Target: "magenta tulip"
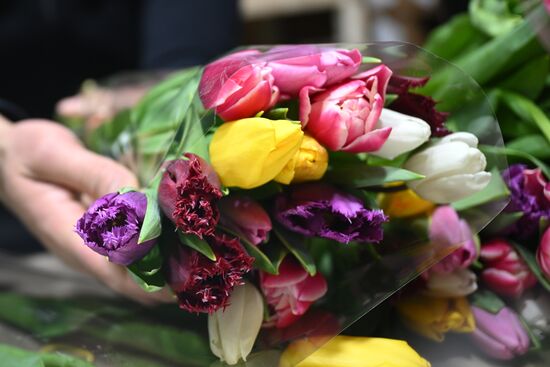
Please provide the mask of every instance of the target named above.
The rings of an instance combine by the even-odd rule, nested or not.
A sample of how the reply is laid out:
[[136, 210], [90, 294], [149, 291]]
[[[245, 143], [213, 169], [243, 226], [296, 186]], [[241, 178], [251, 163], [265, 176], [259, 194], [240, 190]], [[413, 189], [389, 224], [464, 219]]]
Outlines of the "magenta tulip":
[[278, 328], [284, 328], [290, 325], [299, 319], [308, 310], [312, 303], [323, 297], [327, 290], [327, 283], [323, 276], [319, 273], [314, 276], [310, 276], [297, 261], [292, 258], [287, 256], [280, 266], [278, 275], [274, 275], [262, 272], [261, 275], [261, 287], [267, 301], [274, 314], [268, 323]]
[[483, 352], [494, 358], [502, 360], [509, 360], [524, 354], [528, 351], [530, 343], [529, 337], [519, 318], [513, 311], [506, 307], [502, 308], [497, 314], [494, 314], [474, 306], [473, 305], [472, 310], [476, 323], [476, 328], [472, 335], [475, 342]]
[[279, 90], [274, 84], [274, 79], [271, 68], [267, 66], [265, 62], [258, 62], [257, 58], [261, 53], [255, 50], [248, 50], [235, 53], [220, 59], [206, 66], [199, 85], [199, 94], [205, 108], [212, 109], [225, 121], [230, 121], [255, 116], [258, 112], [268, 110], [279, 100]]
[[439, 250], [459, 246], [458, 248], [430, 269], [430, 273], [450, 273], [460, 269], [464, 269], [471, 265], [477, 257], [478, 253], [472, 234], [471, 230], [467, 222], [459, 217], [456, 211], [450, 206], [441, 206], [436, 209], [432, 215], [429, 230], [429, 235], [431, 243]]
[[272, 224], [269, 216], [259, 203], [245, 196], [230, 196], [222, 199], [218, 205], [221, 212], [221, 222], [223, 224], [236, 232], [254, 245], [258, 245], [266, 240], [272, 228]]
[[271, 68], [275, 80], [274, 84], [278, 87], [282, 95], [286, 98], [297, 97], [303, 87], [311, 87], [320, 88], [338, 83], [354, 75], [358, 70], [362, 61], [362, 55], [358, 49], [349, 50], [341, 49], [322, 48], [310, 45], [276, 46], [264, 54], [263, 59], [268, 61], [267, 66]]
[[335, 151], [344, 151], [354, 153], [377, 151], [381, 148], [391, 133], [391, 127], [376, 129], [375, 126], [378, 121], [384, 105], [385, 90], [392, 71], [387, 66], [382, 65], [361, 74], [362, 79], [357, 79], [333, 86], [327, 90], [319, 93], [319, 89], [308, 87], [304, 87], [300, 93], [300, 120], [304, 128], [318, 141], [329, 149]]
[[490, 289], [499, 294], [504, 296], [517, 297], [521, 296], [525, 290], [532, 288], [538, 281], [525, 262], [505, 239], [496, 239], [482, 245], [481, 249], [480, 258], [485, 267], [481, 275], [483, 281]]
[[542, 272], [546, 277], [548, 279], [550, 279], [550, 228], [545, 231], [545, 232], [542, 238], [539, 246], [537, 252], [537, 256], [536, 256], [538, 264]]

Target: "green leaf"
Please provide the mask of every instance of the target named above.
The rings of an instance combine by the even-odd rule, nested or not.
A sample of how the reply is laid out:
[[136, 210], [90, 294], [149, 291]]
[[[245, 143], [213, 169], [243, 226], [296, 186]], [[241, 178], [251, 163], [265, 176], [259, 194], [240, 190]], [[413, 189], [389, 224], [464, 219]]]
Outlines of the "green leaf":
[[274, 241], [272, 240], [262, 246], [265, 254], [273, 265], [276, 271], [275, 274], [278, 274], [278, 270], [282, 262], [288, 253], [288, 250], [278, 241]]
[[458, 211], [460, 211], [476, 207], [497, 200], [505, 198], [509, 195], [509, 190], [502, 178], [499, 170], [495, 168], [491, 172], [491, 179], [488, 185], [482, 190], [468, 197], [450, 204]]
[[424, 176], [404, 169], [393, 167], [367, 166], [366, 164], [351, 164], [332, 168], [327, 172], [326, 179], [332, 182], [354, 188], [378, 187], [390, 183], [411, 181], [424, 178]]
[[251, 256], [255, 259], [254, 264], [255, 267], [264, 271], [271, 274], [278, 275], [278, 265], [273, 264], [270, 258], [256, 246], [245, 240], [241, 237], [239, 237], [247, 252]]
[[287, 120], [287, 116], [288, 114], [289, 108], [283, 107], [281, 108], [276, 108], [271, 110], [266, 113], [263, 117], [271, 120]]
[[532, 123], [539, 128], [548, 141], [550, 141], [550, 120], [540, 108], [533, 102], [522, 95], [506, 91], [500, 91], [499, 96], [502, 101], [524, 121]]
[[178, 230], [178, 236], [182, 243], [193, 249], [197, 251], [211, 260], [216, 262], [216, 256], [210, 246], [205, 240], [201, 239], [195, 235], [191, 234], [185, 234]]
[[539, 134], [533, 135], [523, 136], [511, 141], [506, 144], [509, 149], [523, 152], [523, 153], [531, 155], [536, 158], [546, 160], [550, 159], [550, 143], [542, 136]]
[[534, 254], [524, 247], [516, 243], [513, 243], [515, 248], [520, 255], [525, 261], [533, 273], [537, 278], [539, 282], [546, 290], [550, 292], [550, 282], [545, 276], [542, 272], [538, 265]]
[[94, 367], [94, 365], [75, 357], [60, 353], [46, 353], [34, 352], [3, 344], [0, 344], [0, 359], [2, 362], [2, 367]]
[[160, 182], [160, 175], [157, 183], [156, 181], [151, 187], [146, 189], [144, 193], [145, 193], [147, 200], [147, 207], [146, 212], [143, 223], [138, 240], [138, 244], [157, 238], [161, 235], [162, 231], [161, 217], [157, 199], [158, 195], [158, 182]]
[[143, 289], [148, 292], [154, 292], [163, 288], [166, 282], [164, 277], [160, 271], [162, 267], [163, 261], [159, 246], [155, 245], [152, 249], [146, 256], [127, 267], [132, 277], [138, 284]]
[[506, 306], [505, 302], [501, 299], [494, 293], [487, 290], [482, 290], [474, 293], [471, 297], [471, 304], [475, 306], [485, 310], [491, 313], [496, 314], [502, 309]]
[[512, 13], [509, 2], [505, 0], [471, 0], [469, 6], [470, 17], [472, 22], [475, 26], [491, 36], [497, 36], [509, 32], [522, 22], [522, 15]]
[[485, 235], [496, 235], [500, 233], [505, 229], [513, 224], [525, 214], [522, 212], [512, 212], [510, 213], [502, 212], [482, 230]]
[[526, 160], [530, 162], [541, 169], [546, 176], [546, 177], [550, 177], [550, 168], [542, 161], [527, 153], [520, 151], [504, 147], [489, 146], [485, 145], [480, 145], [478, 148], [485, 153], [498, 154], [507, 155], [505, 156], [520, 158]]
[[528, 62], [523, 67], [501, 82], [496, 86], [500, 89], [506, 90], [518, 93], [534, 101], [539, 95], [545, 86], [546, 78], [549, 71], [549, 61], [550, 59], [548, 55], [543, 55]]
[[531, 327], [521, 315], [518, 315], [521, 322], [529, 337], [531, 342], [531, 346], [529, 349], [530, 352], [539, 351], [541, 348], [541, 340], [532, 329]]
[[305, 239], [302, 237], [292, 232], [285, 230], [281, 226], [275, 225], [272, 231], [282, 243], [289, 251], [300, 263], [303, 267], [311, 276], [315, 275], [317, 271], [316, 266], [311, 255], [309, 253], [305, 247]]
[[369, 56], [363, 56], [362, 59], [362, 63], [365, 64], [369, 64], [374, 63], [378, 64], [382, 62], [382, 60], [378, 58]]
[[132, 272], [131, 266], [127, 268], [130, 275], [133, 280], [145, 291], [149, 293], [156, 292], [162, 289], [165, 285], [165, 280], [160, 273], [155, 273], [154, 275], [148, 276], [144, 274]]

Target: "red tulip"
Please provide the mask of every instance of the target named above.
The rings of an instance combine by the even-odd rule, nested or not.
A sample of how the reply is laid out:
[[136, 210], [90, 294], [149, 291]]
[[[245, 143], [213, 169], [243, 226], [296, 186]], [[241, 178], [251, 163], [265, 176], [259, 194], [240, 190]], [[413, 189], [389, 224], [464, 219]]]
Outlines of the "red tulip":
[[480, 258], [485, 266], [481, 276], [485, 284], [496, 293], [505, 296], [518, 297], [522, 295], [525, 290], [534, 286], [537, 282], [536, 278], [527, 265], [520, 257], [510, 244], [503, 239], [495, 239], [481, 246]]
[[304, 87], [300, 92], [300, 120], [304, 128], [318, 141], [329, 149], [335, 151], [340, 150], [353, 153], [377, 151], [381, 148], [391, 133], [391, 127], [375, 129], [383, 107], [386, 87], [392, 71], [383, 64], [358, 76], [351, 81], [336, 85], [323, 92], [318, 93], [319, 89], [312, 87]]
[[312, 303], [324, 296], [327, 290], [327, 284], [323, 276], [319, 272], [315, 276], [311, 276], [292, 258], [287, 256], [280, 266], [278, 275], [274, 275], [261, 272], [261, 287], [268, 303], [274, 310], [275, 314], [270, 321], [278, 328], [284, 328], [290, 325], [296, 321], [308, 310]]
[[539, 246], [537, 252], [537, 256], [536, 256], [538, 264], [541, 270], [546, 277], [550, 280], [550, 228], [545, 231], [545, 232], [542, 238]]
[[255, 116], [258, 112], [268, 110], [279, 100], [279, 90], [274, 84], [274, 78], [271, 72], [271, 68], [267, 66], [266, 62], [258, 62], [257, 58], [260, 52], [255, 50], [248, 50], [235, 53], [220, 59], [206, 66], [200, 82], [199, 89], [200, 97], [206, 109], [215, 109], [216, 114], [226, 121], [230, 121]]
[[222, 215], [221, 218], [222, 223], [229, 227], [237, 232], [254, 245], [258, 245], [266, 240], [270, 231], [273, 227], [269, 216], [265, 211], [260, 204], [250, 198], [242, 196], [230, 196], [222, 199], [219, 203], [219, 207]]

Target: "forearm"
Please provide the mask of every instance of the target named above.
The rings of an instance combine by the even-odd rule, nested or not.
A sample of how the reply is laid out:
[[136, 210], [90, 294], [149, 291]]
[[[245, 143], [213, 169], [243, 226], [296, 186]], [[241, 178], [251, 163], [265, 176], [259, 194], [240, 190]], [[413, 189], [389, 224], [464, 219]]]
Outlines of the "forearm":
[[11, 123], [5, 117], [0, 114], [0, 162], [1, 162], [3, 154], [2, 153], [4, 145], [5, 137], [8, 130], [11, 129]]

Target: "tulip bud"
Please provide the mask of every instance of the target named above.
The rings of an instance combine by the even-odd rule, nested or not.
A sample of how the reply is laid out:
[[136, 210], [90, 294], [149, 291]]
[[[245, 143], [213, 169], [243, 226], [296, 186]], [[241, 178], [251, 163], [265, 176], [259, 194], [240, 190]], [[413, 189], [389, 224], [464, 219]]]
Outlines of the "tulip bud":
[[272, 228], [272, 224], [269, 216], [265, 211], [260, 204], [250, 198], [242, 196], [236, 196], [232, 195], [224, 198], [219, 203], [219, 207], [222, 213], [221, 220], [223, 224], [232, 229], [245, 238], [252, 244], [257, 245], [265, 241]]
[[525, 322], [538, 337], [542, 339], [545, 335], [550, 333], [550, 295], [544, 291], [539, 294], [530, 294], [521, 298], [517, 304], [517, 309]]
[[94, 251], [104, 256], [114, 263], [127, 266], [145, 256], [155, 244], [155, 239], [139, 244], [138, 241], [141, 227], [146, 213], [147, 201], [145, 194], [138, 192], [128, 192], [123, 194], [114, 193], [108, 194], [95, 201], [78, 221], [75, 228], [76, 233], [83, 239], [86, 245]]
[[434, 204], [419, 197], [414, 191], [408, 189], [381, 195], [380, 206], [390, 218], [403, 218], [415, 216], [431, 212], [435, 208]]
[[480, 255], [480, 260], [484, 263], [485, 267], [481, 275], [482, 279], [487, 286], [496, 293], [506, 296], [515, 297], [521, 296], [525, 290], [531, 288], [536, 284], [537, 280], [523, 259], [520, 258], [518, 254], [510, 244], [503, 239], [496, 239], [482, 245]]
[[408, 186], [425, 199], [437, 203], [450, 203], [467, 197], [481, 190], [487, 186], [491, 178], [491, 173], [484, 171], [486, 164], [486, 159], [482, 152], [477, 149], [478, 140], [473, 134], [461, 132], [449, 135], [432, 145], [410, 157], [403, 167], [409, 170], [424, 175], [423, 179], [408, 182]]
[[384, 108], [375, 127], [376, 129], [391, 128], [391, 132], [388, 138], [382, 147], [371, 154], [388, 159], [393, 159], [402, 154], [413, 150], [429, 140], [431, 133], [430, 125], [421, 119], [407, 115]]
[[275, 181], [285, 184], [319, 180], [323, 177], [328, 167], [328, 151], [313, 138], [306, 134], [303, 140], [299, 150], [294, 157], [283, 169], [275, 179]]
[[545, 231], [545, 232], [540, 242], [539, 246], [537, 250], [537, 257], [536, 255], [537, 262], [542, 272], [546, 277], [546, 278], [550, 280], [550, 228]]
[[459, 269], [449, 273], [432, 273], [426, 282], [426, 289], [424, 290], [424, 294], [435, 297], [458, 297], [470, 295], [477, 290], [477, 281], [475, 273], [468, 269]]
[[517, 315], [507, 307], [502, 308], [496, 315], [475, 306], [472, 309], [476, 322], [477, 327], [471, 336], [483, 352], [496, 359], [507, 360], [526, 353], [530, 343], [528, 335], [521, 323]]
[[274, 179], [297, 153], [302, 143], [303, 135], [300, 124], [296, 122], [285, 120], [271, 120], [257, 117], [239, 120], [225, 123], [218, 128], [214, 134], [209, 148], [212, 165], [225, 186], [238, 187], [248, 189], [260, 186]]
[[235, 288], [231, 295], [230, 304], [225, 309], [221, 309], [208, 316], [208, 327], [210, 343], [210, 347], [213, 354], [220, 358], [221, 361], [231, 365], [237, 364], [240, 359], [245, 361], [252, 349], [262, 324], [264, 307], [263, 304], [263, 299], [259, 291], [252, 284], [246, 283], [243, 285]]

